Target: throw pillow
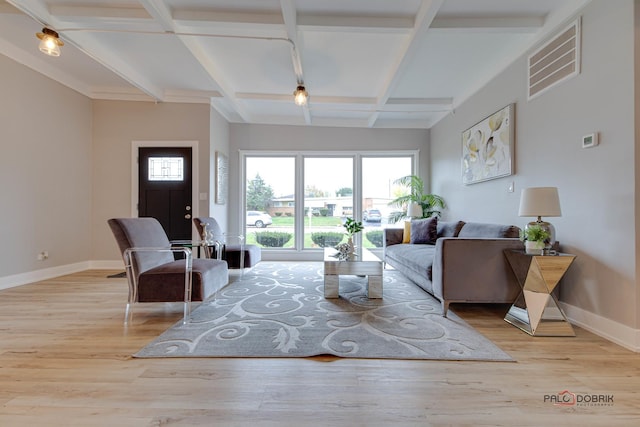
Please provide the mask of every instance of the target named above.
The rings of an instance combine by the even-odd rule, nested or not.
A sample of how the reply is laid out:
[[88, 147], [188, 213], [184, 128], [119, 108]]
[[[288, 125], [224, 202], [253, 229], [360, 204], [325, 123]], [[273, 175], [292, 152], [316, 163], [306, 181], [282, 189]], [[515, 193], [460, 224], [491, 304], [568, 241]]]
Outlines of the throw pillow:
[[435, 244], [437, 239], [437, 216], [432, 218], [415, 220], [411, 221], [410, 243], [415, 244]]
[[404, 224], [403, 238], [402, 242], [403, 244], [408, 243], [410, 243], [411, 223], [410, 221], [405, 221]]

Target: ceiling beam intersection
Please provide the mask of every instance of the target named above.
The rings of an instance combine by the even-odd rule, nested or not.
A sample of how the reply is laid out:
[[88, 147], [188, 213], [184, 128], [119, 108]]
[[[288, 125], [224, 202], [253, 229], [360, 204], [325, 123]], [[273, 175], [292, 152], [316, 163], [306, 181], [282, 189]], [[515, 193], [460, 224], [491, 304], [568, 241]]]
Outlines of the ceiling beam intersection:
[[[393, 91], [406, 68], [415, 55], [418, 42], [428, 30], [438, 11], [444, 2], [444, 0], [422, 0], [421, 5], [415, 18], [414, 30], [409, 37], [404, 49], [399, 54], [395, 65], [391, 68], [391, 72], [387, 78], [382, 91], [378, 98], [378, 102], [376, 110], [382, 110]], [[370, 117], [368, 123], [369, 127], [373, 127], [380, 114], [379, 112], [375, 112]]]

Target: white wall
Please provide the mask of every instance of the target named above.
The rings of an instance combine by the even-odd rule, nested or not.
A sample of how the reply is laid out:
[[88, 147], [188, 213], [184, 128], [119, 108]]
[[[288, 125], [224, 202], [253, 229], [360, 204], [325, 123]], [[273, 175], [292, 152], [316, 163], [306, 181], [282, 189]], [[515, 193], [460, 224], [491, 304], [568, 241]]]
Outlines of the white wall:
[[420, 150], [419, 172], [425, 179], [425, 186], [429, 184], [428, 178], [429, 160], [429, 130], [368, 129], [297, 126], [257, 125], [232, 124], [230, 128], [230, 187], [229, 191], [230, 207], [230, 231], [239, 232], [240, 211], [237, 207], [241, 206], [242, 202], [239, 197], [241, 181], [239, 163], [239, 150], [283, 150], [288, 152], [321, 150], [332, 151], [357, 151], [406, 150]]
[[229, 123], [216, 111], [210, 107], [210, 128], [209, 171], [209, 190], [207, 195], [208, 199], [209, 215], [217, 220], [223, 230], [227, 230], [229, 210], [231, 205], [228, 200], [225, 204], [215, 204], [216, 187], [215, 184], [217, 171], [215, 163], [215, 155], [217, 151], [229, 157]]
[[[433, 191], [444, 196], [449, 203], [447, 218], [523, 225], [532, 219], [517, 217], [520, 189], [532, 186], [558, 186], [563, 217], [548, 219], [556, 225], [557, 235], [564, 251], [578, 256], [562, 283], [561, 298], [576, 315], [585, 315], [592, 320], [604, 317], [600, 328], [638, 329], [638, 295], [636, 269], [635, 184], [634, 95], [634, 1], [626, 0], [617, 2], [595, 1], [585, 8], [582, 21], [582, 73], [530, 102], [526, 98], [526, 56], [521, 58], [431, 130], [432, 175]], [[512, 102], [516, 102], [515, 176], [466, 186], [461, 184], [461, 132], [486, 116]], [[600, 133], [600, 146], [590, 149], [581, 149], [580, 137], [595, 131]], [[510, 182], [515, 182], [515, 193], [507, 193]]]
[[[4, 56], [0, 55], [0, 162], [0, 194], [2, 199], [0, 213], [0, 287], [30, 280], [25, 273], [85, 262], [90, 259], [91, 239], [91, 128], [92, 124], [91, 103], [89, 99], [23, 66]], [[36, 261], [38, 252], [49, 251], [49, 260]]]

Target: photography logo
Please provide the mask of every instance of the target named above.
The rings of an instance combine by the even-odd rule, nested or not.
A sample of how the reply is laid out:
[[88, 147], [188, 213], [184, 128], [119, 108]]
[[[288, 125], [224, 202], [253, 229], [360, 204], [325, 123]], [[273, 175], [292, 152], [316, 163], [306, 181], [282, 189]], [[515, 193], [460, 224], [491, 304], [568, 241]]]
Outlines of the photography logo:
[[614, 400], [614, 395], [598, 394], [586, 394], [574, 393], [568, 390], [564, 390], [556, 394], [550, 394], [544, 395], [544, 402], [553, 404], [555, 406], [613, 406]]

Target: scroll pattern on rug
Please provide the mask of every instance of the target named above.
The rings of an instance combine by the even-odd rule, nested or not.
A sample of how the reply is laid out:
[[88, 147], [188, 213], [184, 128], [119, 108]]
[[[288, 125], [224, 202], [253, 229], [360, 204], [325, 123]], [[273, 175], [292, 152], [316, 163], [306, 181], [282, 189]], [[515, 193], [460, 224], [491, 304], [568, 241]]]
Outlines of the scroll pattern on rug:
[[366, 277], [344, 276], [340, 278], [340, 299], [325, 299], [323, 295], [322, 263], [261, 262], [239, 280], [228, 285], [212, 299], [204, 302], [192, 312], [192, 322], [185, 325], [179, 322], [137, 353], [134, 357], [305, 357], [326, 354], [342, 357], [453, 360], [487, 360], [510, 361], [514, 360], [452, 312], [447, 319], [441, 316], [440, 303], [398, 272], [390, 270], [384, 272], [383, 299], [368, 299], [366, 291]]

